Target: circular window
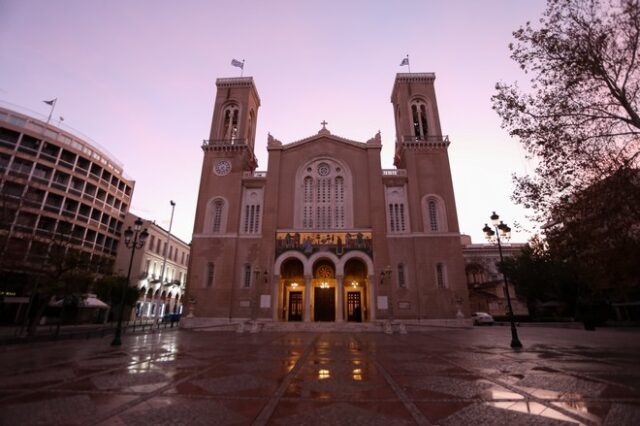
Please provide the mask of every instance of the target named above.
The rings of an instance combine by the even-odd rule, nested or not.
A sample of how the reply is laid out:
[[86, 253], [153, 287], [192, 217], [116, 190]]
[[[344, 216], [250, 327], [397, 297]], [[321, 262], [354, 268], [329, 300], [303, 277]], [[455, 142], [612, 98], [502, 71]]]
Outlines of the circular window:
[[219, 176], [224, 176], [230, 173], [231, 169], [231, 163], [227, 160], [220, 160], [215, 164], [214, 169], [214, 173]]
[[326, 163], [323, 162], [323, 163], [318, 164], [317, 169], [318, 175], [322, 176], [326, 176], [329, 175], [330, 171], [330, 166]]
[[326, 265], [321, 265], [317, 270], [317, 277], [320, 278], [333, 278], [333, 270], [330, 266]]

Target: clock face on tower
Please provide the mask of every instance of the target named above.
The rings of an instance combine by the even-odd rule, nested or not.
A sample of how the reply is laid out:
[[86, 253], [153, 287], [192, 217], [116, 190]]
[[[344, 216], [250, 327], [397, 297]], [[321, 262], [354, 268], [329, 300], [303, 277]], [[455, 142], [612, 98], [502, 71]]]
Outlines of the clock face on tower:
[[219, 176], [224, 176], [230, 173], [231, 169], [231, 163], [227, 160], [220, 160], [215, 163], [214, 169], [214, 173]]

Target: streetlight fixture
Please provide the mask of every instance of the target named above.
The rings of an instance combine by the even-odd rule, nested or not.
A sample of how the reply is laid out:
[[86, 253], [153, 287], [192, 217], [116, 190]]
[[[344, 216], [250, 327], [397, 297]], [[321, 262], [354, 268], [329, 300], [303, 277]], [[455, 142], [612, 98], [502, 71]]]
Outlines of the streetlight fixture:
[[[511, 228], [506, 224], [499, 220], [499, 215], [494, 211], [490, 217], [493, 226], [495, 231], [487, 224], [484, 225], [483, 231], [487, 240], [492, 243], [496, 242], [498, 247], [501, 265], [504, 261], [501, 244], [501, 237], [508, 242], [511, 236]], [[514, 317], [509, 290], [506, 274], [502, 272], [508, 306], [508, 309], [512, 338], [510, 346], [513, 348], [522, 348], [522, 343], [520, 342], [515, 324]]]
[[137, 218], [132, 229], [130, 225], [124, 232], [124, 242], [126, 247], [131, 249], [131, 253], [127, 276], [126, 282], [123, 286], [119, 310], [119, 316], [114, 338], [110, 346], [120, 346], [121, 344], [122, 323], [124, 311], [126, 291], [129, 286], [133, 261], [136, 249], [139, 249], [143, 247], [149, 234], [146, 228], [141, 232], [143, 221], [141, 218]]

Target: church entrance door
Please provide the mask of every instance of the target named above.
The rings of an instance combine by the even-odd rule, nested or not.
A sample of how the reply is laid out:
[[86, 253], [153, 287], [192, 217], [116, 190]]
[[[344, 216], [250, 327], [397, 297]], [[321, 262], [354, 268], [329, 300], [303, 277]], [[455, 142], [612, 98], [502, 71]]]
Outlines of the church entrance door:
[[325, 288], [316, 287], [314, 295], [314, 317], [315, 321], [335, 321], [335, 291], [333, 287]]
[[360, 292], [347, 292], [347, 321], [362, 322], [362, 312]]
[[288, 317], [288, 321], [302, 321], [302, 316], [303, 302], [302, 291], [290, 291], [289, 294], [289, 307], [288, 311], [289, 313]]

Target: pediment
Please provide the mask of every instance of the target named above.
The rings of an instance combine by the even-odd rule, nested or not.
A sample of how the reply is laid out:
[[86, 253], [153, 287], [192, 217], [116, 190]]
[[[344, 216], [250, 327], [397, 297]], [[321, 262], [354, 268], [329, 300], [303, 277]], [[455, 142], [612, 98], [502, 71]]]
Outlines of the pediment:
[[363, 149], [372, 146], [381, 146], [380, 132], [375, 136], [366, 142], [362, 142], [349, 139], [340, 136], [334, 135], [327, 129], [323, 128], [317, 134], [286, 144], [282, 144], [281, 142], [269, 135], [269, 141], [268, 146], [271, 147], [286, 150], [300, 147], [307, 144], [316, 143], [323, 140], [327, 140]]

